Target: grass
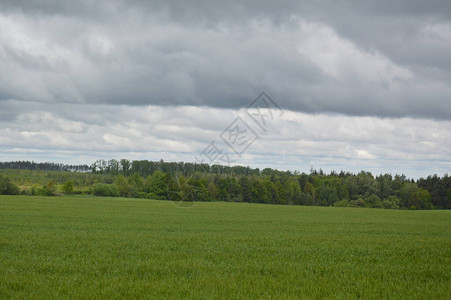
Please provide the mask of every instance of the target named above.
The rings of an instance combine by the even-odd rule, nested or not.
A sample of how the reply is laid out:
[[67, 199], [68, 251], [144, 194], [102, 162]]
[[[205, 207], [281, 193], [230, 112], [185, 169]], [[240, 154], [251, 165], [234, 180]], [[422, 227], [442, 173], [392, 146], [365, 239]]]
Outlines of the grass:
[[393, 298], [404, 299], [450, 299], [451, 247], [451, 211], [407, 211], [372, 209], [283, 206], [217, 202], [211, 203], [198, 203], [188, 208], [181, 208], [170, 202], [117, 198], [0, 196], [0, 298], [107, 298], [234, 299], [265, 298], [288, 299], [298, 298], [367, 299]]

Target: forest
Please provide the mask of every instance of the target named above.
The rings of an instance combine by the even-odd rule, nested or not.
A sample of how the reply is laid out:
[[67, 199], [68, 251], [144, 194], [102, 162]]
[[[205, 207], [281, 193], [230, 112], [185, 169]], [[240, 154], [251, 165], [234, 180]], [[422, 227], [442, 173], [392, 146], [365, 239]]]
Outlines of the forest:
[[99, 196], [144, 198], [177, 201], [224, 201], [292, 205], [359, 207], [395, 209], [451, 209], [451, 179], [447, 173], [442, 178], [435, 174], [418, 180], [409, 179], [402, 175], [381, 174], [376, 176], [369, 172], [362, 171], [356, 174], [344, 171], [327, 173], [312, 168], [309, 173], [282, 171], [269, 168], [262, 169], [239, 166], [227, 166], [180, 162], [151, 161], [143, 160], [97, 160], [93, 165], [69, 165], [50, 163], [38, 163], [25, 161], [11, 162], [0, 162], [0, 194], [15, 194], [48, 196], [70, 194], [90, 194]]

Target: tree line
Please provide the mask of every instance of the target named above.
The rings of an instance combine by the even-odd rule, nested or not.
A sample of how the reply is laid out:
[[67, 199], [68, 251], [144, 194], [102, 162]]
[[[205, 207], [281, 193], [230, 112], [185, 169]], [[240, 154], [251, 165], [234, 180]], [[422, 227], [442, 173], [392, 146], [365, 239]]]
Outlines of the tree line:
[[83, 172], [88, 172], [92, 171], [91, 166], [85, 165], [70, 165], [58, 163], [44, 162], [46, 163], [37, 163], [33, 161], [16, 161], [12, 162], [0, 162], [0, 169], [10, 169], [29, 170], [52, 171], [60, 171]]
[[142, 177], [137, 172], [127, 177], [121, 174], [116, 176], [114, 183], [106, 184], [98, 183], [93, 186], [92, 193], [99, 196], [114, 196], [157, 199], [179, 201], [226, 201], [294, 205], [302, 205], [356, 207], [387, 208], [396, 209], [400, 208], [417, 209], [450, 208], [451, 198], [451, 188], [448, 175], [441, 179], [448, 181], [448, 188], [444, 199], [439, 197], [435, 202], [430, 192], [416, 183], [402, 176], [386, 174], [374, 177], [371, 173], [363, 171], [357, 174], [299, 174], [291, 174], [277, 171], [264, 175], [231, 175], [202, 173], [197, 172], [189, 176], [178, 174], [173, 175], [156, 169], [150, 176]]
[[[262, 169], [239, 166], [226, 166], [191, 163], [138, 160], [132, 161], [121, 159], [122, 160], [97, 161], [89, 167], [89, 171], [100, 179], [91, 183], [89, 190], [93, 195], [130, 197], [182, 201], [224, 201], [298, 205], [339, 206], [385, 208], [430, 209], [451, 209], [451, 178], [446, 174], [442, 177], [435, 175], [415, 181], [402, 175], [383, 174], [376, 176], [369, 172], [363, 171], [357, 174], [342, 171], [338, 173], [333, 171], [327, 174], [321, 170], [310, 169], [309, 174], [296, 172], [274, 170], [270, 168]], [[35, 190], [34, 194], [49, 195], [53, 193], [55, 189], [53, 181]], [[70, 193], [77, 189], [77, 182], [74, 187], [73, 180], [69, 180], [61, 187], [63, 192]]]

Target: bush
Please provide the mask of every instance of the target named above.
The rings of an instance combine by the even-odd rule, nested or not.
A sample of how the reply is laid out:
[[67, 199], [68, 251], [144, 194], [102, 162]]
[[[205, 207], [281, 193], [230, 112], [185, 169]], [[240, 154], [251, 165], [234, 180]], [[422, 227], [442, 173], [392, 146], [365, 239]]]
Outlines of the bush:
[[351, 200], [350, 203], [349, 203], [351, 207], [364, 207], [365, 205], [364, 199], [360, 198], [356, 200]]
[[136, 197], [136, 198], [145, 199], [149, 199], [150, 197], [151, 196], [147, 193], [143, 192], [137, 192]]
[[385, 209], [392, 209], [393, 207], [393, 203], [390, 201], [386, 199], [382, 201], [382, 207]]
[[365, 206], [372, 208], [382, 208], [382, 205], [381, 200], [377, 195], [373, 194], [371, 195], [365, 199]]
[[51, 192], [52, 196], [55, 193], [56, 189], [56, 188], [55, 184], [53, 180], [50, 180], [43, 188]]
[[118, 193], [121, 197], [129, 197], [131, 193], [131, 187], [128, 183], [126, 179], [123, 175], [118, 175], [115, 180], [114, 183], [117, 189]]
[[117, 186], [113, 184], [108, 184], [96, 183], [98, 184], [94, 184], [91, 188], [91, 193], [96, 196], [116, 197], [120, 196], [119, 195], [119, 190]]
[[392, 195], [390, 196], [385, 200], [390, 200], [388, 201], [392, 202], [392, 208], [397, 209], [400, 207], [401, 203], [401, 199], [395, 196]]
[[161, 197], [151, 192], [148, 193], [144, 192], [138, 192], [133, 196], [136, 198], [144, 199], [148, 199], [163, 200]]
[[74, 190], [74, 182], [70, 180], [71, 181], [66, 181], [62, 187], [64, 193], [68, 194], [72, 194]]
[[350, 206], [349, 202], [345, 199], [344, 200], [338, 201], [333, 203], [333, 206], [336, 207], [348, 207]]
[[382, 201], [382, 207], [385, 209], [399, 209], [400, 201], [401, 200], [397, 197], [392, 195]]
[[37, 191], [39, 188], [39, 186], [35, 184], [33, 185], [32, 186], [30, 190], [30, 194], [34, 196], [37, 196]]
[[30, 196], [32, 195], [30, 190], [26, 188], [24, 188], [20, 193], [21, 195], [25, 195]]
[[306, 193], [301, 193], [299, 200], [296, 204], [303, 205], [308, 205], [310, 206], [314, 204], [314, 200], [312, 196], [310, 194]]
[[35, 190], [35, 195], [40, 196], [52, 196], [54, 195], [53, 191], [49, 189], [45, 186], [42, 187]]
[[10, 181], [9, 178], [6, 177], [2, 175], [0, 175], [0, 195], [18, 195], [20, 194], [20, 190], [18, 186]]

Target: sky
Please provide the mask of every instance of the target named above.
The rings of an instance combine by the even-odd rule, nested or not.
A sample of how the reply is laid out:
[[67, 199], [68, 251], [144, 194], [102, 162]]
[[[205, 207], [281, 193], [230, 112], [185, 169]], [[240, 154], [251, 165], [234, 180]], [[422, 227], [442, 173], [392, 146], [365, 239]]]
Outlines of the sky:
[[26, 160], [89, 164], [98, 159], [138, 159], [216, 163], [307, 172], [310, 168], [341, 171], [404, 174], [411, 178], [425, 177], [435, 173], [442, 175], [451, 171], [451, 1], [390, 0], [370, 1], [231, 0], [227, 1], [189, 0], [182, 1], [56, 0], [1, 0], [0, 5], [0, 161]]

